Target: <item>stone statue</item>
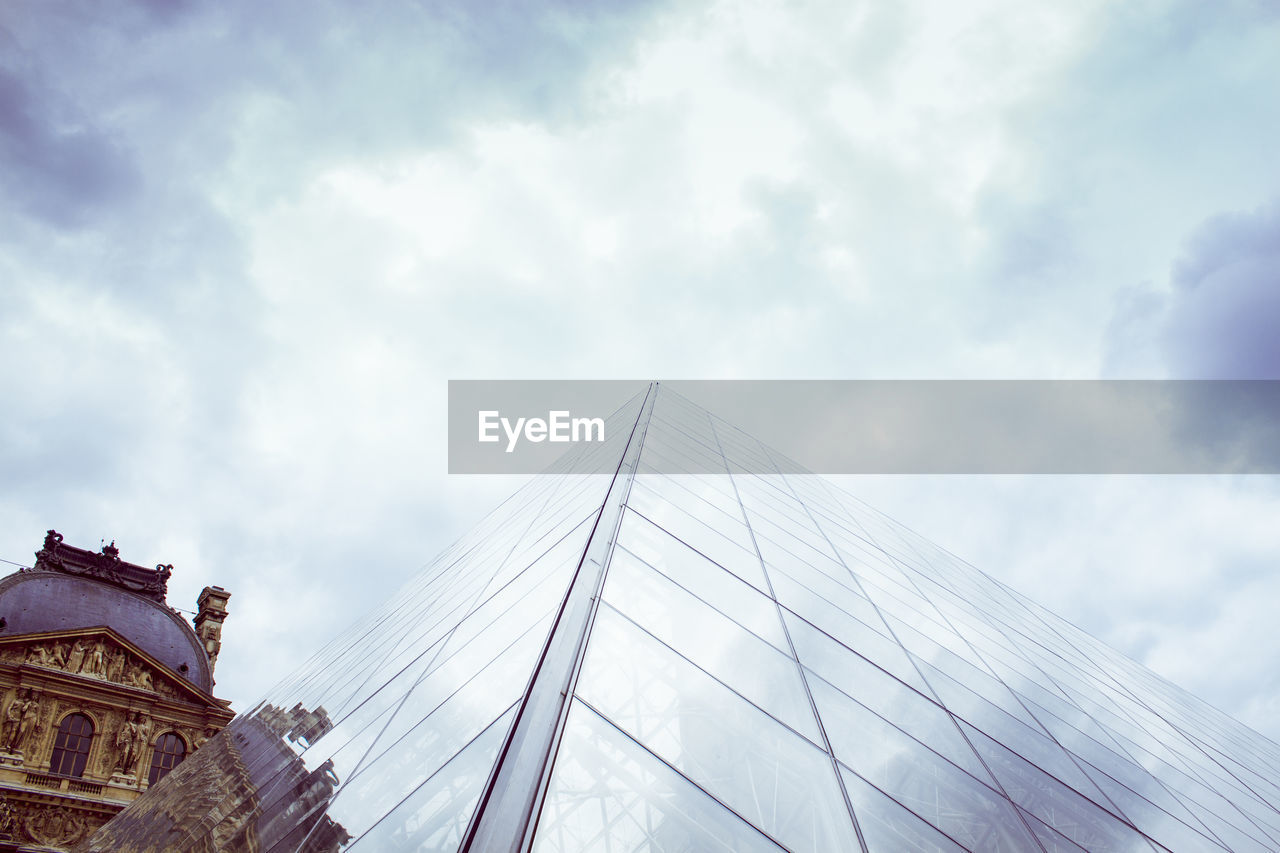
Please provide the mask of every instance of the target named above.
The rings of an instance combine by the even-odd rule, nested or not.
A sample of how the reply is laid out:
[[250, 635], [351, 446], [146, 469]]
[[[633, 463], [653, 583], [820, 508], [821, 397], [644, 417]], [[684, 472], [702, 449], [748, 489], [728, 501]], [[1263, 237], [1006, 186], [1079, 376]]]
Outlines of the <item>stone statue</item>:
[[151, 721], [143, 716], [139, 712], [137, 723], [132, 732], [134, 759], [135, 763], [143, 755], [149, 743], [151, 728]]
[[101, 639], [92, 646], [82, 663], [81, 671], [87, 674], [102, 677], [105, 673], [106, 662], [105, 655], [105, 649]]
[[125, 652], [119, 648], [110, 653], [108, 662], [106, 668], [106, 679], [117, 683], [121, 681], [127, 660], [127, 656]]
[[117, 759], [115, 768], [125, 775], [131, 775], [141, 753], [145, 747], [149, 728], [149, 724], [143, 722], [141, 712], [135, 712], [133, 719], [123, 723], [113, 742], [117, 751]]
[[21, 752], [27, 741], [32, 735], [38, 732], [41, 727], [39, 721], [41, 708], [37, 699], [29, 691], [27, 700], [23, 703], [21, 720], [18, 726], [17, 733], [11, 752]]
[[79, 672], [83, 666], [85, 654], [89, 650], [86, 642], [82, 639], [77, 639], [69, 657], [67, 669], [72, 672]]
[[116, 734], [113, 742], [116, 758], [113, 771], [127, 774], [131, 766], [130, 759], [132, 758], [131, 749], [132, 738], [130, 732], [132, 721], [127, 717]]
[[23, 709], [23, 698], [20, 692], [15, 692], [15, 696], [8, 705], [5, 711], [3, 721], [3, 728], [0, 732], [0, 743], [6, 751], [13, 752], [15, 744], [18, 738]]
[[54, 666], [65, 669], [68, 664], [68, 646], [64, 643], [59, 642], [54, 645], [51, 659]]

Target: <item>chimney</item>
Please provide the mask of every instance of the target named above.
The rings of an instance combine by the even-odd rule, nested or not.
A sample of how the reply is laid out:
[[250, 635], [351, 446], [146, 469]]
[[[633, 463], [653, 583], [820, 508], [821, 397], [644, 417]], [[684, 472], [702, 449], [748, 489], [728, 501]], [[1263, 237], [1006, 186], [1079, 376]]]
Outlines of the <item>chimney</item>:
[[196, 633], [203, 644], [209, 659], [211, 673], [215, 665], [221, 644], [221, 635], [223, 623], [228, 613], [227, 602], [231, 594], [218, 586], [204, 587], [197, 601], [198, 613], [193, 621]]

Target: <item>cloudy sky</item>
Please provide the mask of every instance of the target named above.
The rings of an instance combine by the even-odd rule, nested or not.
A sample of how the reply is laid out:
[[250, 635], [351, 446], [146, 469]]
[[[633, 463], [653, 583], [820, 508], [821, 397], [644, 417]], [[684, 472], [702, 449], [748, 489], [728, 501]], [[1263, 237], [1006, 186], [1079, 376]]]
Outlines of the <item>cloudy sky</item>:
[[[243, 709], [315, 647], [379, 601], [516, 486], [508, 479], [446, 476], [446, 380], [457, 378], [1280, 378], [1280, 12], [1262, 0], [854, 2], [525, 2], [227, 3], [13, 1], [0, 7], [0, 560], [28, 564], [48, 527], [87, 547], [114, 538], [129, 561], [176, 564], [170, 601], [186, 608], [209, 582], [233, 591], [218, 690]], [[884, 477], [848, 481], [857, 494], [1274, 738], [1280, 737], [1280, 523], [1280, 483], [1271, 477]]]

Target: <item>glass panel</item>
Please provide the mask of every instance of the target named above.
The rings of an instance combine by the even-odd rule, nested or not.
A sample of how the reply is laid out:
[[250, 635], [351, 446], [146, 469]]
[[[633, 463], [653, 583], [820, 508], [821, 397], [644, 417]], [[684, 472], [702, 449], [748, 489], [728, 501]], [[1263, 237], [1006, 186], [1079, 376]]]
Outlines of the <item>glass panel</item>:
[[1141, 849], [1147, 845], [1133, 828], [1127, 825], [1095, 803], [1081, 796], [1037, 767], [996, 743], [971, 727], [964, 726], [967, 735], [1012, 800], [1084, 849], [1101, 853]]
[[914, 853], [960, 853], [963, 848], [904, 808], [895, 801], [842, 766], [841, 771], [860, 828], [870, 853], [900, 853], [905, 850]]
[[[994, 694], [996, 701], [1001, 698], [995, 690], [991, 689], [980, 695], [966, 685], [947, 675], [925, 662], [916, 660], [922, 673], [942, 704], [956, 716], [962, 717], [985, 731], [998, 732], [1012, 731], [1015, 735], [1022, 731], [1032, 732], [1032, 727], [1037, 725], [1024, 708], [1018, 704], [1001, 683], [998, 690], [1004, 693], [1004, 701], [998, 706], [988, 699], [988, 693]], [[994, 685], [975, 685], [985, 688], [994, 688]]]
[[[1026, 822], [1047, 853], [1080, 853], [1085, 850], [1054, 829], [1022, 809], [1015, 807], [1020, 815]], [[1146, 849], [1139, 848], [1140, 853], [1146, 853], [1152, 849], [1146, 844]]]
[[1225, 847], [1233, 853], [1240, 851], [1267, 851], [1275, 853], [1276, 848], [1274, 844], [1265, 844], [1255, 836], [1256, 828], [1250, 832], [1245, 831], [1235, 822], [1240, 821], [1239, 815], [1233, 815], [1231, 821], [1226, 820], [1222, 815], [1208, 808], [1194, 798], [1187, 796], [1185, 800], [1188, 807], [1208, 828], [1216, 838], [1220, 840]]
[[834, 552], [802, 507], [787, 495], [783, 495], [771, 489], [766, 493], [743, 487], [743, 483], [750, 483], [752, 478], [738, 478], [739, 490], [748, 520], [758, 536], [763, 535], [784, 548], [790, 549], [803, 558], [808, 550], [827, 559], [834, 559]]
[[1054, 738], [1066, 749], [1078, 758], [1081, 770], [1106, 794], [1110, 791], [1106, 782], [1099, 780], [1109, 778], [1115, 780], [1114, 784], [1123, 786], [1199, 831], [1203, 831], [1203, 827], [1169, 791], [1134, 761], [1099, 743], [1046, 711], [1033, 707], [1039, 717], [1049, 726]]
[[[396, 739], [457, 689], [499, 657], [517, 658], [516, 668], [524, 671], [507, 678], [492, 696], [489, 717], [512, 702], [526, 682], [549, 625], [548, 616], [560, 600], [576, 557], [551, 551], [546, 561], [540, 561], [474, 611], [448, 638], [423, 655], [387, 685], [370, 696], [325, 737], [325, 741], [303, 753], [312, 767], [328, 756], [337, 762], [337, 774], [344, 779], [356, 770], [374, 738], [385, 744]], [[471, 636], [471, 641], [453, 651], [445, 651], [450, 642]]]
[[811, 548], [785, 548], [756, 531], [756, 542], [762, 558], [767, 566], [776, 567], [793, 574], [806, 570], [819, 572], [847, 585], [851, 583], [849, 572], [843, 565], [833, 558], [826, 556]]
[[387, 811], [473, 739], [493, 717], [516, 701], [521, 695], [540, 645], [540, 635], [537, 642], [518, 642], [452, 694], [439, 695], [447, 686], [431, 678], [415, 691], [415, 703], [400, 710], [397, 719], [405, 722], [390, 728], [378, 739], [377, 751], [336, 791], [329, 813], [355, 833]]
[[821, 679], [812, 676], [810, 685], [838, 760], [907, 808], [971, 850], [1035, 850], [1035, 844], [1007, 801], [996, 792], [861, 707]]
[[641, 470], [650, 469], [656, 474], [680, 472], [682, 476], [717, 477], [726, 473], [723, 459], [700, 448], [691, 447], [687, 439], [672, 439], [669, 430], [655, 430], [652, 422], [646, 436], [641, 458], [642, 463]]
[[455, 853], [514, 716], [514, 707], [487, 728], [460, 753], [425, 781], [344, 851], [364, 853]]
[[745, 544], [745, 531], [741, 508], [737, 500], [711, 488], [697, 488], [700, 479], [690, 476], [680, 477], [681, 481], [687, 482], [695, 488], [696, 492], [664, 475], [640, 475], [635, 482], [653, 493], [656, 499], [667, 502], [702, 521], [735, 541]]
[[764, 581], [759, 559], [752, 547], [744, 525], [741, 540], [731, 540], [715, 529], [669, 504], [658, 502], [652, 498], [652, 492], [635, 483], [627, 500], [629, 506], [695, 550], [766, 592], [768, 588]]
[[725, 684], [816, 743], [822, 741], [794, 660], [682, 589], [623, 549], [616, 549], [611, 560], [603, 598], [663, 642]]
[[843, 633], [841, 627], [851, 619], [857, 619], [863, 628], [868, 628], [889, 637], [888, 631], [875, 607], [857, 591], [807, 567], [793, 565], [784, 570], [770, 564], [769, 571], [775, 595], [779, 602], [826, 632], [838, 637]]
[[[990, 783], [990, 778], [948, 714], [939, 706], [816, 630], [798, 620], [790, 622], [797, 651], [804, 663], [858, 703], [925, 744], [980, 780]], [[831, 727], [835, 723], [824, 718], [823, 723], [834, 743]], [[847, 720], [837, 724], [847, 728]]]
[[726, 517], [738, 523], [742, 523], [742, 509], [734, 489], [733, 482], [724, 476], [717, 476], [682, 474], [671, 474], [656, 478], [646, 478], [656, 491], [663, 495], [668, 489], [674, 488], [715, 507]]
[[580, 701], [573, 702], [539, 820], [533, 850], [537, 853], [572, 853], [589, 850], [614, 850], [635, 853], [658, 853], [662, 851], [782, 851], [768, 837], [666, 765]]
[[662, 529], [628, 510], [618, 536], [618, 544], [708, 604], [783, 651], [788, 648], [774, 602], [756, 588], [689, 548]]
[[1085, 765], [1085, 770], [1098, 786], [1129, 820], [1145, 834], [1172, 851], [1220, 851], [1224, 848], [1203, 834], [1107, 776]]
[[857, 850], [856, 838], [828, 755], [714, 680], [627, 620], [606, 603], [598, 611], [577, 693], [622, 730], [730, 808], [792, 850], [832, 851]]
[[[854, 652], [901, 681], [928, 696], [928, 689], [900, 647], [895, 642], [871, 630], [856, 620], [851, 619], [841, 625], [832, 625], [840, 631], [834, 638], [843, 649]], [[801, 662], [837, 683], [844, 683], [844, 679], [834, 670], [855, 664], [849, 661], [846, 654], [831, 643], [832, 637], [827, 636], [792, 613], [784, 611], [784, 617]]]

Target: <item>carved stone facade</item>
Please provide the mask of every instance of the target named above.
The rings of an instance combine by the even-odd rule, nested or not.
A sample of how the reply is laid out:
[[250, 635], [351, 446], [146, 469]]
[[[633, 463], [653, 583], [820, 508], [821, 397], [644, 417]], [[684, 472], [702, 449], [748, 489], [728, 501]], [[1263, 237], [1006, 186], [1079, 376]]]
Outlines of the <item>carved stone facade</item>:
[[232, 719], [228, 703], [211, 696], [211, 665], [193, 627], [163, 603], [171, 566], [150, 570], [121, 561], [113, 545], [96, 555], [62, 544], [61, 536], [50, 530], [34, 567], [0, 579], [0, 852], [71, 850], [149, 787], [153, 759], [162, 737], [178, 755], [161, 756], [171, 765], [189, 755]]
[[[158, 674], [155, 664], [108, 639], [79, 638], [73, 641], [50, 640], [27, 646], [22, 662], [42, 667], [61, 670], [117, 684], [129, 686], [171, 697], [181, 695], [180, 689]], [[20, 652], [9, 648], [0, 648], [0, 662], [17, 663]]]
[[171, 853], [176, 850], [198, 853], [257, 853], [270, 850], [298, 853], [337, 853], [351, 841], [351, 834], [327, 814], [327, 807], [339, 784], [332, 759], [310, 770], [298, 754], [310, 740], [318, 738], [334, 726], [324, 708], [309, 710], [299, 704], [288, 710], [264, 704], [253, 715], [241, 716], [190, 760], [176, 769], [169, 780], [93, 835], [82, 849], [87, 853]]

